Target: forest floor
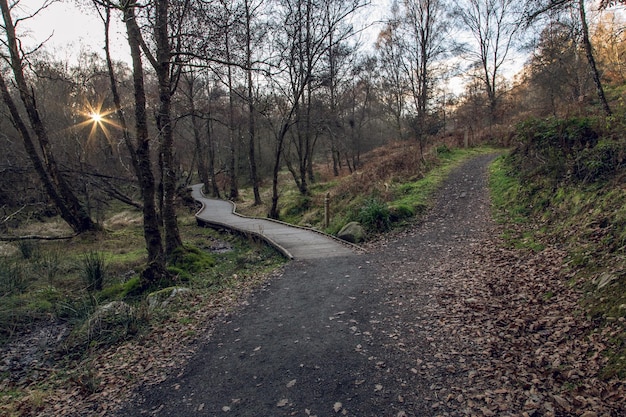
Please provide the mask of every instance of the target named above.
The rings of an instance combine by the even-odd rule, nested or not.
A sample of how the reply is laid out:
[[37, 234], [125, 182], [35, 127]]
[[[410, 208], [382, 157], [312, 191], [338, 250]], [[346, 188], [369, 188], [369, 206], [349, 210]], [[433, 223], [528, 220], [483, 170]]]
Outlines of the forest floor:
[[[626, 416], [626, 385], [620, 380], [604, 380], [599, 376], [608, 339], [623, 332], [623, 320], [599, 329], [585, 317], [579, 302], [582, 295], [569, 282], [571, 276], [564, 264], [565, 254], [551, 246], [539, 251], [512, 248], [501, 238], [503, 226], [492, 222], [485, 170], [494, 156], [478, 156], [453, 171], [439, 192], [434, 207], [418, 224], [383, 235], [366, 246], [367, 253], [319, 260], [294, 260], [267, 277], [256, 277], [208, 304], [190, 297], [185, 303], [195, 303], [193, 318], [173, 316], [169, 325], [104, 351], [84, 367], [90, 370], [54, 394], [38, 399], [34, 391], [26, 403], [40, 406], [22, 410], [22, 415], [217, 416], [514, 416]], [[89, 392], [90, 383], [96, 381], [99, 389]]]
[[[249, 296], [235, 312], [218, 317], [213, 332], [197, 348], [186, 364], [157, 385], [145, 381], [117, 415], [149, 415], [326, 416], [330, 415], [369, 416], [620, 416], [626, 412], [626, 385], [618, 380], [605, 381], [599, 377], [605, 346], [602, 341], [619, 332], [623, 322], [597, 330], [584, 316], [578, 303], [580, 295], [568, 282], [568, 271], [563, 267], [565, 254], [550, 246], [539, 252], [509, 248], [501, 238], [501, 228], [491, 220], [485, 170], [492, 156], [477, 157], [453, 172], [443, 186], [433, 209], [419, 224], [385, 235], [367, 246], [367, 254], [308, 261], [294, 261]], [[105, 414], [107, 409], [96, 405], [95, 409]], [[154, 361], [169, 359], [153, 357]]]

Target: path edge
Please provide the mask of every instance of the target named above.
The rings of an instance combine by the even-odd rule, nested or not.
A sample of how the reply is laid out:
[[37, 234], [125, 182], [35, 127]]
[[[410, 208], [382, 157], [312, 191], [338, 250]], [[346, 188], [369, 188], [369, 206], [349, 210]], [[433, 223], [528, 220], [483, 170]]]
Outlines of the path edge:
[[[265, 241], [269, 244], [273, 246], [286, 257], [291, 260], [296, 259], [288, 250], [270, 238], [258, 232], [246, 231], [238, 229], [231, 225], [224, 223], [206, 219], [199, 217], [206, 207], [204, 200], [198, 200], [194, 198], [194, 200], [200, 203], [201, 207], [195, 214], [196, 221], [203, 224], [212, 225], [231, 230], [246, 236], [253, 235]], [[350, 242], [345, 241], [334, 236], [313, 228], [287, 223], [276, 219], [247, 216], [236, 212], [236, 203], [231, 200], [221, 200], [229, 203], [232, 207], [231, 214], [246, 219], [255, 219], [268, 221], [286, 226], [309, 231], [316, 233], [331, 239], [343, 245], [351, 248], [360, 253], [364, 253], [367, 251], [362, 247]], [[203, 184], [199, 183], [188, 187], [188, 189], [193, 191], [196, 187], [203, 199], [210, 200], [203, 192]]]

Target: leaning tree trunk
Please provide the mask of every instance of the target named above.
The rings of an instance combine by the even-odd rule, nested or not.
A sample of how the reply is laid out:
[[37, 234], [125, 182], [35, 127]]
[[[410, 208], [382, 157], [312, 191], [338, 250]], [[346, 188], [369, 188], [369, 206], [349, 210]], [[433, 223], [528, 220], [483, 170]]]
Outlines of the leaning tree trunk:
[[[30, 135], [24, 136], [27, 131], [20, 129], [20, 133], [24, 141], [25, 147], [49, 196], [58, 208], [62, 217], [72, 228], [77, 233], [98, 229], [99, 227], [91, 218], [61, 173], [51, 148], [47, 130], [40, 116], [34, 95], [26, 80], [23, 69], [25, 67], [10, 10], [7, 0], [0, 0], [0, 7], [3, 17], [6, 38], [5, 43], [9, 51], [9, 61], [19, 95], [27, 114], [30, 125], [37, 139], [41, 156], [38, 153]], [[13, 106], [15, 111], [10, 111], [13, 121], [26, 127], [10, 95], [6, 84], [3, 79], [2, 96], [9, 107]]]
[[605, 95], [600, 76], [595, 60], [589, 35], [589, 31], [585, 9], [584, 0], [579, 0], [579, 10], [583, 35], [583, 44], [588, 62], [590, 67], [592, 77], [597, 91], [598, 97], [601, 103], [603, 110], [607, 116], [611, 116], [612, 112]]

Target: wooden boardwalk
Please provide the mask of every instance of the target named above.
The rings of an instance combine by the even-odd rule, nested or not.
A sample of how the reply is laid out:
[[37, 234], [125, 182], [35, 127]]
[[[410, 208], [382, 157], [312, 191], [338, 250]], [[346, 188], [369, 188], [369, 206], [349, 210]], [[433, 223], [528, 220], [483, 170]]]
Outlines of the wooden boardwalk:
[[236, 213], [234, 204], [228, 201], [206, 198], [202, 192], [202, 184], [198, 184], [191, 187], [193, 198], [202, 204], [202, 208], [195, 215], [198, 222], [211, 227], [230, 229], [240, 233], [255, 235], [276, 248], [289, 258], [294, 259], [314, 259], [350, 255], [357, 252], [358, 247], [343, 242], [330, 236], [314, 230], [295, 226], [269, 219], [246, 217]]

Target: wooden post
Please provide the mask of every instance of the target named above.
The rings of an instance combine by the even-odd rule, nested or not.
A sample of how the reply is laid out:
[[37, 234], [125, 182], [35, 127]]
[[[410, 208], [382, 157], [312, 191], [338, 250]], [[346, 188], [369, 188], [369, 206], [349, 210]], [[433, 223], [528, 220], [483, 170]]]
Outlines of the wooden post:
[[326, 229], [329, 225], [330, 215], [329, 209], [330, 199], [330, 193], [327, 193], [324, 200], [324, 226]]

